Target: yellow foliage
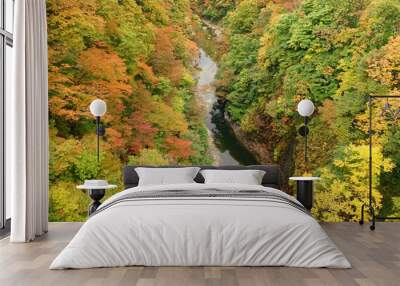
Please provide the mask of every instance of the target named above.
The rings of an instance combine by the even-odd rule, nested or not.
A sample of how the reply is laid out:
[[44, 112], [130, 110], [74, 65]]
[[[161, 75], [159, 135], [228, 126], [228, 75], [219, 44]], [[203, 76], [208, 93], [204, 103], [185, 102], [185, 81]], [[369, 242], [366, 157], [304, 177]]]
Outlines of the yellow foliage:
[[76, 189], [76, 183], [64, 181], [60, 181], [55, 183], [50, 186], [49, 195], [49, 221], [82, 221], [86, 220], [87, 211], [87, 207], [90, 202], [89, 198], [85, 193], [80, 190]]
[[[321, 169], [321, 180], [317, 187], [318, 191], [316, 195], [315, 206], [312, 213], [319, 219], [325, 221], [341, 221], [346, 220], [356, 221], [360, 219], [361, 209], [362, 204], [368, 203], [369, 183], [368, 177], [369, 171], [369, 145], [354, 145], [352, 144], [345, 147], [339, 159], [335, 159], [333, 163], [333, 167], [326, 167]], [[382, 206], [382, 195], [379, 191], [379, 178], [382, 172], [389, 172], [395, 167], [393, 163], [390, 159], [384, 158], [381, 146], [375, 146], [372, 151], [373, 160], [372, 171], [372, 193], [375, 207], [379, 210]]]
[[390, 40], [388, 44], [384, 46], [373, 55], [368, 61], [368, 68], [367, 72], [370, 77], [378, 81], [382, 84], [387, 87], [389, 94], [396, 95], [400, 96], [400, 92], [399, 88], [400, 84], [400, 35], [396, 35]]
[[136, 165], [144, 166], [149, 165], [153, 165], [157, 166], [168, 165], [169, 163], [168, 159], [156, 149], [143, 149], [138, 156], [130, 156], [129, 159], [129, 164]]

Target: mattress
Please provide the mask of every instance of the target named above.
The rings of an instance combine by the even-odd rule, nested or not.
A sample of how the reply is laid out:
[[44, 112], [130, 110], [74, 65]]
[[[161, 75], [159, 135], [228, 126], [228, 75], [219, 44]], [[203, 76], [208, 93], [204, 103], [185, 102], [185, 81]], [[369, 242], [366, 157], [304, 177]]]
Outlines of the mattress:
[[292, 197], [276, 189], [261, 186], [232, 184], [194, 184], [186, 184], [134, 187], [119, 193], [106, 200], [81, 228], [72, 240], [51, 264], [50, 269], [110, 267], [141, 265], [148, 266], [276, 266], [350, 268], [350, 263], [317, 222], [299, 202]]

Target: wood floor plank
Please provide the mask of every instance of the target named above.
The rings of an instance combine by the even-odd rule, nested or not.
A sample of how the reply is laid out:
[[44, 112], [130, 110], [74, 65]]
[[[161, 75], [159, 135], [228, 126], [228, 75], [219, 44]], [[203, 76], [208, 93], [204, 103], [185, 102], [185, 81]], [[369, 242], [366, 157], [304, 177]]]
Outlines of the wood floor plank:
[[141, 266], [129, 267], [50, 271], [48, 267], [57, 254], [61, 251], [80, 228], [81, 223], [50, 223], [50, 229], [48, 234], [29, 244], [10, 244], [7, 239], [0, 240], [0, 286], [44, 286], [48, 285], [67, 286], [81, 285], [88, 286], [93, 285], [165, 286], [267, 286], [302, 285], [306, 286], [335, 285], [358, 286], [395, 286], [399, 285], [398, 273], [400, 273], [400, 223], [379, 223], [375, 232], [369, 231], [368, 226], [360, 226], [355, 223], [325, 223], [321, 224], [331, 238], [345, 254], [352, 264], [353, 269], [315, 269], [280, 267], [145, 267]]

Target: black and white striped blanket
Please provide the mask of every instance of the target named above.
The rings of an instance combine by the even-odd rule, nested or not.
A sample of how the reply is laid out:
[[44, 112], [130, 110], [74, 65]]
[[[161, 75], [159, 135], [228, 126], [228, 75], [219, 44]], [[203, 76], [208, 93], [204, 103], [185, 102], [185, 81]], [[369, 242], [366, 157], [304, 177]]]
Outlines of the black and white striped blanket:
[[217, 199], [246, 200], [269, 201], [291, 206], [304, 213], [309, 214], [309, 211], [302, 205], [296, 201], [279, 194], [266, 191], [256, 190], [240, 190], [230, 191], [213, 188], [208, 189], [206, 188], [201, 190], [169, 190], [145, 191], [131, 192], [111, 200], [100, 206], [98, 210], [92, 213], [91, 217], [112, 207], [124, 202], [131, 201], [145, 201], [157, 199], [157, 200], [161, 199], [168, 200], [172, 199], [177, 200], [206, 199], [204, 200]]

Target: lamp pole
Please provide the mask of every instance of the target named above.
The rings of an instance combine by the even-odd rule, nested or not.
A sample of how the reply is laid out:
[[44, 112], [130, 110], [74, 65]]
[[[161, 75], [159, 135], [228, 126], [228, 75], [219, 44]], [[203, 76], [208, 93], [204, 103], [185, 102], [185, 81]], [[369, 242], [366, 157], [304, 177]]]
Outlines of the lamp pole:
[[107, 108], [106, 104], [103, 100], [99, 99], [94, 99], [91, 103], [89, 108], [91, 113], [95, 116], [96, 120], [96, 125], [97, 153], [97, 162], [99, 165], [100, 159], [100, 149], [99, 151], [100, 143], [100, 136], [104, 136], [105, 129], [100, 127], [100, 122], [101, 116], [103, 116], [106, 112]]
[[99, 165], [99, 155], [100, 151], [99, 148], [100, 144], [99, 140], [100, 134], [100, 116], [96, 116], [96, 129], [97, 145], [97, 162]]
[[299, 134], [304, 137], [304, 159], [306, 171], [308, 171], [308, 137], [309, 130], [308, 125], [309, 117], [313, 114], [315, 109], [314, 105], [312, 101], [308, 99], [304, 99], [299, 102], [299, 103], [297, 107], [298, 112], [304, 119], [304, 125], [302, 125], [299, 129]]
[[306, 116], [304, 116], [304, 124], [305, 128], [304, 137], [305, 141], [304, 148], [304, 159], [306, 167], [308, 166], [308, 160], [307, 145], [308, 141], [307, 143], [307, 137], [309, 130], [307, 124], [308, 126], [308, 117]]

